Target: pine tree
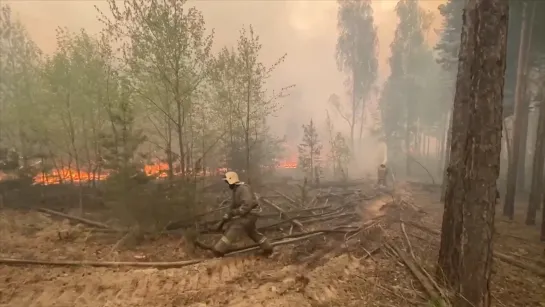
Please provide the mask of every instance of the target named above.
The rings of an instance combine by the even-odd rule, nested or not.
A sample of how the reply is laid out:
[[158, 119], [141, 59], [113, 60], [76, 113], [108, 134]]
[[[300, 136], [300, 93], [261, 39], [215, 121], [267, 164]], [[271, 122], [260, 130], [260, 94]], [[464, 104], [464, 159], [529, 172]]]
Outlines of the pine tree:
[[339, 131], [337, 133], [330, 143], [331, 150], [330, 152], [330, 156], [333, 161], [335, 170], [342, 176], [342, 179], [346, 179], [348, 175], [348, 169], [347, 167], [351, 156], [349, 147], [343, 135]]
[[439, 253], [437, 274], [455, 291], [453, 306], [491, 306], [490, 286], [493, 250], [496, 195], [496, 182], [499, 174], [502, 124], [502, 101], [506, 60], [507, 18], [509, 9], [508, 2], [501, 0], [470, 0], [464, 13], [461, 41], [459, 71], [457, 75], [456, 90], [453, 111], [451, 158], [449, 162], [448, 182], [441, 234], [441, 247]]
[[[427, 72], [423, 71], [422, 67], [427, 65], [431, 55], [424, 39], [423, 30], [425, 26], [426, 16], [425, 12], [420, 8], [418, 0], [400, 0], [396, 7], [396, 12], [400, 22], [396, 28], [394, 40], [391, 45], [391, 56], [389, 60], [391, 72], [383, 90], [380, 104], [385, 135], [389, 150], [388, 155], [398, 155], [403, 151], [402, 146], [403, 141], [406, 153], [410, 151], [411, 137], [415, 132], [415, 124], [418, 118], [419, 101], [423, 94], [426, 87], [425, 81]], [[390, 157], [388, 161], [400, 160]], [[407, 171], [410, 171], [406, 163]]]
[[306, 175], [312, 179], [314, 179], [316, 175], [319, 171], [320, 166], [319, 163], [321, 151], [323, 147], [319, 139], [316, 127], [312, 119], [311, 119], [309, 124], [302, 126], [304, 133], [303, 137], [302, 142], [298, 147], [299, 157], [299, 165]]
[[446, 4], [441, 4], [438, 8], [443, 20], [439, 42], [436, 44], [435, 49], [438, 53], [438, 63], [442, 65], [444, 69], [451, 73], [454, 78], [458, 67], [458, 56], [460, 45], [460, 39], [462, 28], [462, 16], [465, 0], [448, 0]]

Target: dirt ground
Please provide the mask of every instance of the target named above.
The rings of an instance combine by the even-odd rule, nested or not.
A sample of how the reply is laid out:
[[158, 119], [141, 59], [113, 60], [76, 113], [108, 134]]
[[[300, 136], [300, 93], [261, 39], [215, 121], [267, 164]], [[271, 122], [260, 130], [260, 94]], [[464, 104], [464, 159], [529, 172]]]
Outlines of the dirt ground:
[[[63, 306], [70, 307], [129, 306], [133, 307], [200, 306], [275, 306], [421, 306], [430, 305], [420, 286], [401, 262], [382, 249], [367, 257], [363, 242], [359, 251], [338, 252], [336, 248], [326, 245], [321, 248], [323, 255], [320, 260], [309, 263], [300, 261], [301, 257], [310, 255], [309, 246], [286, 245], [279, 248], [270, 259], [250, 254], [208, 260], [191, 266], [167, 269], [141, 268], [99, 268], [87, 267], [15, 266], [0, 264], [0, 306], [27, 307]], [[0, 211], [0, 258], [123, 261], [177, 261], [191, 258], [189, 249], [181, 238], [165, 237], [147, 241], [133, 249], [127, 250], [114, 248], [118, 239], [91, 235], [84, 225], [76, 225], [33, 211], [6, 210]], [[494, 278], [492, 288], [494, 306], [545, 306], [545, 279], [530, 271], [496, 260], [494, 268]], [[498, 217], [496, 250], [545, 270], [544, 244], [539, 242], [538, 227], [528, 227], [517, 221], [509, 223]], [[432, 274], [437, 255], [439, 237], [419, 229], [406, 226], [414, 252], [424, 268]], [[425, 212], [421, 223], [435, 230], [440, 230], [442, 208], [435, 193], [413, 188], [410, 194], [411, 201]], [[394, 241], [401, 238], [398, 226], [385, 231], [391, 234]], [[366, 210], [374, 211], [372, 204], [367, 203]]]

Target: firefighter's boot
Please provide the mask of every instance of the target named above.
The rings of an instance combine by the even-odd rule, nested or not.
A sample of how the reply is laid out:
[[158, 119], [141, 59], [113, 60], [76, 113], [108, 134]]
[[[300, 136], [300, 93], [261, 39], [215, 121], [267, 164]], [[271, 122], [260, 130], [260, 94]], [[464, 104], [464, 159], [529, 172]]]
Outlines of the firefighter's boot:
[[263, 237], [261, 241], [260, 239], [259, 245], [261, 249], [262, 253], [262, 255], [266, 256], [270, 256], [274, 251], [274, 247], [266, 237]]
[[230, 243], [226, 236], [222, 236], [220, 240], [215, 244], [212, 250], [213, 253], [215, 257], [223, 257], [226, 253], [228, 250], [230, 246]]

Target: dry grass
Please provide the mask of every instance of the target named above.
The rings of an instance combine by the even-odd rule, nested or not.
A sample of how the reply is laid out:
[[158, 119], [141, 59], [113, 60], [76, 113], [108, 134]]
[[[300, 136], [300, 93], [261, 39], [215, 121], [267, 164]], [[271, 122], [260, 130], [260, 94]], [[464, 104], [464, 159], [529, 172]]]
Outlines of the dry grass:
[[[284, 246], [269, 260], [250, 255], [211, 260], [189, 267], [161, 270], [154, 269], [56, 268], [31, 266], [25, 267], [0, 266], [0, 306], [198, 306], [433, 306], [427, 294], [400, 259], [383, 246], [386, 239], [409, 255], [413, 253], [417, 263], [429, 272], [434, 272], [439, 241], [439, 237], [406, 224], [404, 233], [399, 225], [385, 222], [370, 230], [335, 241], [327, 241], [323, 238], [312, 239], [300, 246]], [[112, 261], [176, 261], [189, 258], [188, 252], [201, 256], [200, 251], [191, 251], [180, 237], [163, 236], [144, 240], [132, 249], [116, 246], [120, 237], [93, 234], [87, 228], [52, 219], [40, 213], [5, 210], [0, 212], [0, 230], [2, 237], [0, 256], [37, 259], [78, 259]], [[494, 269], [493, 297], [495, 306], [545, 306], [545, 281], [529, 272], [497, 260]], [[385, 212], [389, 215], [417, 221], [437, 230], [441, 222], [442, 206], [435, 201], [436, 195], [404, 187], [398, 206], [382, 207], [388, 201], [388, 197], [378, 199], [363, 207], [362, 216], [367, 219]], [[498, 221], [499, 234], [496, 244], [498, 250], [538, 264], [543, 260], [543, 245], [537, 239], [537, 227], [527, 227], [517, 222], [507, 223]]]

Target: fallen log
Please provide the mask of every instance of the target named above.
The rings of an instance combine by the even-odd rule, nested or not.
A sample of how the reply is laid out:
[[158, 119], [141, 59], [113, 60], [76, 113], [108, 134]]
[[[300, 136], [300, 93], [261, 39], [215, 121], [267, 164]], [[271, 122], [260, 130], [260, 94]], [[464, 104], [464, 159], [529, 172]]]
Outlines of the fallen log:
[[218, 212], [228, 208], [230, 206], [221, 206], [217, 208], [203, 213], [198, 214], [189, 218], [170, 223], [165, 226], [165, 230], [169, 231], [178, 229], [189, 226], [189, 225], [193, 224], [195, 220], [204, 217], [204, 216]]
[[178, 268], [199, 263], [205, 259], [200, 259], [172, 262], [112, 262], [90, 261], [76, 261], [42, 260], [15, 259], [9, 258], [0, 258], [0, 264], [16, 266], [17, 265], [33, 265], [56, 266], [64, 267], [69, 266], [76, 267], [80, 266], [101, 267], [127, 267], [164, 268], [162, 269], [171, 268]]
[[[521, 262], [510, 256], [496, 251], [494, 251], [493, 256], [498, 259], [515, 266], [529, 271], [541, 277], [545, 277], [545, 270], [537, 266]], [[440, 235], [442, 233], [439, 231], [414, 222], [403, 221], [408, 225], [432, 234], [436, 235]]]
[[320, 217], [314, 218], [307, 220], [304, 221], [305, 225], [325, 221], [331, 221], [343, 218], [349, 217], [358, 218], [358, 216], [354, 213], [340, 213], [342, 214], [337, 214], [333, 215]]
[[413, 275], [420, 283], [430, 298], [435, 302], [439, 302], [440, 306], [445, 306], [445, 302], [441, 297], [439, 293], [436, 292], [433, 285], [424, 274], [415, 262], [411, 260], [409, 256], [405, 252], [398, 248], [394, 245], [389, 243], [385, 243], [387, 247], [402, 260], [405, 265]]
[[[262, 201], [264, 203], [272, 207], [281, 213], [283, 218], [286, 219], [286, 211], [281, 208], [277, 205], [266, 199], [260, 197], [256, 195], [257, 199]], [[304, 228], [301, 222], [296, 219], [294, 219], [289, 222], [296, 226], [300, 228], [303, 232]]]
[[539, 276], [545, 278], [545, 269], [538, 267], [538, 266], [525, 263], [521, 262], [510, 256], [499, 252], [494, 252], [493, 256], [505, 262], [517, 267], [530, 271]]
[[[76, 267], [80, 266], [103, 267], [134, 267], [157, 268], [165, 269], [168, 268], [178, 268], [203, 262], [208, 259], [200, 259], [172, 262], [111, 262], [89, 261], [65, 261], [43, 260], [16, 259], [8, 258], [0, 258], [0, 264], [16, 266], [17, 265], [33, 265], [56, 266], [64, 267], [69, 266]], [[293, 238], [289, 238], [271, 243], [271, 245], [276, 246], [284, 245], [293, 243], [314, 237], [326, 233], [329, 230], [309, 233]], [[231, 256], [256, 250], [260, 248], [257, 244], [256, 246], [245, 247], [240, 249], [229, 252], [224, 256]]]
[[[287, 239], [295, 239], [300, 238], [302, 239], [310, 237], [308, 236], [323, 235], [333, 233], [341, 233], [348, 234], [356, 232], [361, 230], [361, 227], [351, 226], [342, 226], [338, 227], [329, 229], [320, 229], [312, 231], [287, 235], [272, 239], [273, 242], [271, 243], [273, 246], [279, 242], [283, 242]], [[252, 244], [244, 247], [232, 249], [227, 255], [231, 253], [238, 252], [244, 250], [254, 250], [259, 248], [259, 244]], [[205, 244], [197, 240], [196, 239], [193, 243], [198, 247], [205, 250], [212, 250], [212, 247]]]
[[297, 205], [298, 203], [293, 199], [283, 193], [279, 192], [281, 191], [274, 190], [272, 191], [276, 193], [280, 196], [285, 199], [292, 205], [293, 205], [292, 207]]
[[362, 185], [370, 181], [363, 179], [353, 179], [355, 180], [339, 181], [330, 181], [320, 182], [320, 184], [311, 184], [310, 187], [315, 189], [318, 188], [324, 188], [339, 187], [343, 188], [344, 187], [348, 187], [353, 186]]
[[70, 215], [60, 212], [45, 208], [38, 208], [37, 211], [64, 218], [75, 221], [79, 222], [86, 225], [104, 229], [111, 229], [111, 227], [103, 223], [98, 222], [83, 218]]
[[[273, 242], [270, 244], [273, 246], [278, 246], [283, 245], [290, 244], [307, 239], [320, 235], [324, 234], [324, 232], [318, 232], [316, 233], [312, 233], [304, 236], [300, 236], [295, 238], [291, 238], [279, 241]], [[231, 256], [235, 255], [252, 251], [258, 250], [261, 248], [258, 246], [251, 246], [253, 247], [248, 247], [238, 250], [229, 252], [229, 253], [224, 256]]]

